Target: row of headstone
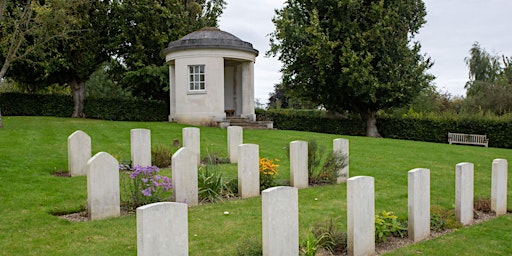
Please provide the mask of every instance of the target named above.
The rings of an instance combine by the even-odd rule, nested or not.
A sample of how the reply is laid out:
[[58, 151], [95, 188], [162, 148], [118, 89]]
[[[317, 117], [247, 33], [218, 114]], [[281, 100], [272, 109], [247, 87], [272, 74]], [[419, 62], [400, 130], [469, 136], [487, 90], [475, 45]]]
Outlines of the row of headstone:
[[[347, 249], [349, 255], [375, 255], [375, 224], [374, 220], [375, 210], [374, 177], [358, 176], [347, 179]], [[415, 242], [427, 239], [430, 235], [430, 170], [419, 168], [408, 171], [408, 237]], [[457, 220], [466, 226], [473, 222], [474, 174], [474, 167], [472, 163], [458, 163], [456, 167], [456, 189], [455, 198], [456, 204], [455, 209]], [[495, 159], [492, 165], [491, 208], [497, 216], [506, 214], [507, 204], [507, 182], [508, 164], [505, 159]]]

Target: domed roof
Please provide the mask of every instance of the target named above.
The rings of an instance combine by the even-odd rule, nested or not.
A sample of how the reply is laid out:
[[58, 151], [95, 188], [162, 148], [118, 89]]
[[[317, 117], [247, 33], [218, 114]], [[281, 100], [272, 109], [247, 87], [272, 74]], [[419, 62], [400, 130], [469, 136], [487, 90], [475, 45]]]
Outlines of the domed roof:
[[191, 33], [185, 36], [178, 40], [170, 42], [167, 48], [163, 50], [163, 54], [179, 50], [201, 48], [208, 48], [231, 49], [245, 51], [253, 53], [257, 56], [259, 52], [255, 49], [254, 49], [251, 43], [246, 42], [235, 36], [227, 32], [221, 30], [217, 28], [208, 27]]

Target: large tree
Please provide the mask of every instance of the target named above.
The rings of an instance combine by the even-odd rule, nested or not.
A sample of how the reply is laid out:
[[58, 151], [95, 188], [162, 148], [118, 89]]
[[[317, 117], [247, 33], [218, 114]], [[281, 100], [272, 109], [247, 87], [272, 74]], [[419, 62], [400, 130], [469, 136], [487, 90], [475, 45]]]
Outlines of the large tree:
[[476, 42], [475, 42], [469, 52], [470, 56], [465, 59], [467, 65], [469, 70], [469, 80], [464, 87], [467, 89], [465, 104], [467, 109], [474, 112], [484, 111], [493, 113], [499, 115], [512, 112], [512, 59], [508, 57], [495, 55], [489, 53]]
[[420, 44], [413, 41], [414, 37], [425, 22], [424, 18], [426, 14], [424, 3], [420, 0], [401, 1], [387, 0], [376, 1], [360, 0], [287, 0], [283, 9], [277, 11], [273, 21], [277, 30], [271, 34], [271, 49], [268, 54], [277, 55], [283, 64], [283, 88], [293, 91], [298, 96], [324, 106], [328, 110], [340, 112], [347, 110], [359, 113], [366, 122], [366, 136], [380, 137], [376, 124], [376, 114], [378, 110], [403, 105], [412, 100], [420, 91], [428, 86], [433, 77], [425, 72], [431, 65], [430, 59], [420, 54]]

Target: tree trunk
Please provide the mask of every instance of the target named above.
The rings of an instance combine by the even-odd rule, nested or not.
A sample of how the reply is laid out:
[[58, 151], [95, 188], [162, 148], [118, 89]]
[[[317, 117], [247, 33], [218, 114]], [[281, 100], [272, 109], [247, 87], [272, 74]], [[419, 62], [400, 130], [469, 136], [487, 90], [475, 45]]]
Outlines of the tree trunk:
[[3, 128], [4, 127], [3, 124], [2, 120], [1, 109], [0, 110], [0, 128]]
[[381, 138], [382, 137], [378, 131], [377, 124], [376, 126], [377, 119], [376, 121], [376, 116], [377, 110], [367, 109], [367, 111], [361, 114], [362, 118], [366, 121], [366, 136], [369, 137]]
[[71, 83], [72, 94], [74, 103], [74, 111], [72, 117], [75, 118], [85, 118], [85, 114], [83, 111], [85, 95], [85, 81], [79, 81], [75, 78], [74, 78]]

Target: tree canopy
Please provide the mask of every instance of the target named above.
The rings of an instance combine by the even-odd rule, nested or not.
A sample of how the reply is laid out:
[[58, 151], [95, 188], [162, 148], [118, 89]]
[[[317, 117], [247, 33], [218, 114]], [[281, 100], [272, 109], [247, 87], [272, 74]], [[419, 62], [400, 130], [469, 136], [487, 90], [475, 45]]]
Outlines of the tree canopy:
[[283, 65], [282, 88], [290, 91], [297, 96], [323, 106], [328, 110], [342, 112], [346, 110], [359, 113], [367, 125], [366, 132], [367, 136], [380, 137], [376, 124], [376, 111], [403, 105], [409, 102], [424, 89], [428, 87], [433, 77], [425, 72], [432, 66], [431, 60], [420, 53], [421, 45], [413, 41], [414, 37], [425, 22], [424, 18], [426, 14], [424, 3], [420, 0], [402, 1], [383, 0], [379, 1], [351, 0], [287, 0], [282, 10], [277, 10], [274, 18], [275, 30], [271, 35], [271, 49], [268, 54], [278, 56]]

